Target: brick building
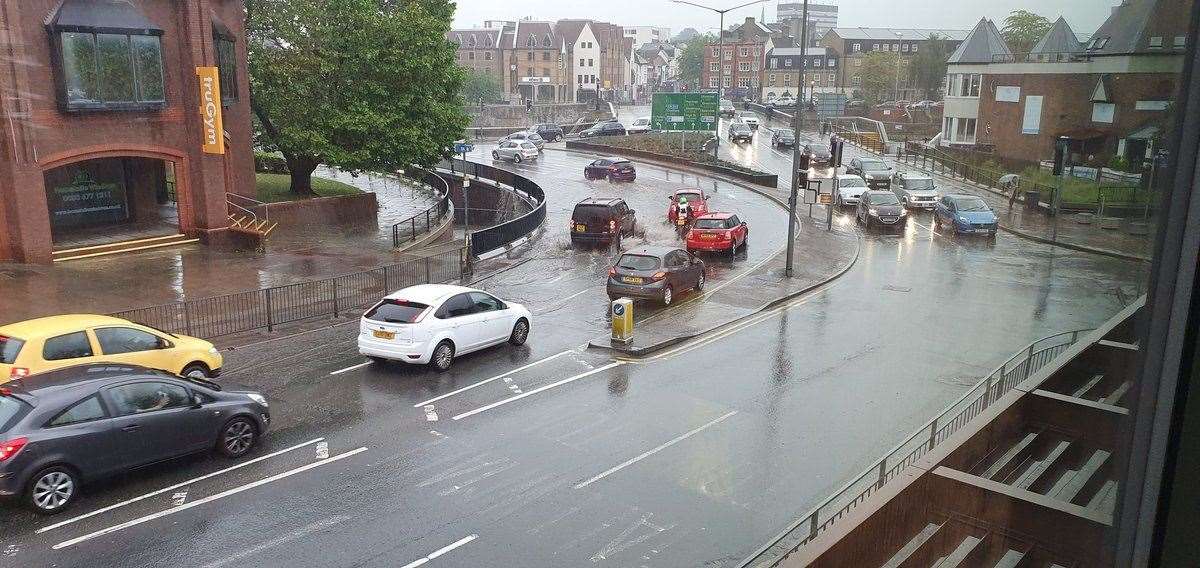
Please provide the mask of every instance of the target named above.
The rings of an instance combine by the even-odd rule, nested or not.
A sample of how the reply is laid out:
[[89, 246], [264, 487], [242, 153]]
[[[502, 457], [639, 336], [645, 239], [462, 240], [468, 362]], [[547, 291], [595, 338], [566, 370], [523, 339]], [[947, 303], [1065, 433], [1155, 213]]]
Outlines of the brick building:
[[704, 52], [704, 59], [701, 71], [701, 89], [732, 91], [734, 98], [753, 97], [758, 94], [767, 42], [775, 32], [752, 17], [747, 17], [742, 24], [731, 30], [723, 30], [724, 53], [719, 53], [719, 45], [715, 43], [708, 45]]
[[766, 55], [766, 65], [762, 73], [761, 86], [761, 100], [770, 101], [785, 95], [794, 98], [809, 99], [814, 92], [835, 92], [839, 85], [838, 81], [840, 68], [836, 54], [827, 48], [817, 47], [810, 47], [805, 50], [803, 63], [804, 77], [804, 90], [800, 91], [801, 50], [798, 46], [770, 49]]
[[[507, 77], [503, 55], [502, 40], [504, 29], [500, 27], [493, 28], [452, 30], [446, 35], [448, 39], [457, 46], [457, 58], [458, 64], [466, 69], [486, 74], [492, 77], [498, 85], [504, 86]], [[511, 43], [511, 32], [507, 40]]]
[[[244, 10], [241, 0], [24, 0], [0, 2], [0, 22], [7, 63], [0, 72], [6, 102], [0, 109], [6, 133], [0, 140], [0, 260], [43, 262], [53, 259], [55, 250], [112, 241], [184, 234], [194, 237], [215, 236], [228, 225], [226, 192], [254, 196], [254, 173], [243, 20]], [[196, 67], [219, 67], [219, 91], [223, 117], [224, 154], [205, 153], [206, 127], [201, 115], [202, 85]], [[208, 127], [209, 142], [216, 142], [218, 128]]]
[[935, 35], [946, 43], [947, 51], [954, 51], [968, 34], [968, 30], [936, 29], [868, 28], [835, 28], [826, 33], [821, 40], [821, 45], [834, 53], [842, 67], [836, 83], [854, 98], [861, 97], [863, 59], [871, 52], [894, 53], [899, 54], [900, 73], [899, 92], [894, 90], [884, 95], [895, 100], [915, 100], [919, 94], [911, 79], [910, 65], [911, 59], [929, 46], [931, 36]]

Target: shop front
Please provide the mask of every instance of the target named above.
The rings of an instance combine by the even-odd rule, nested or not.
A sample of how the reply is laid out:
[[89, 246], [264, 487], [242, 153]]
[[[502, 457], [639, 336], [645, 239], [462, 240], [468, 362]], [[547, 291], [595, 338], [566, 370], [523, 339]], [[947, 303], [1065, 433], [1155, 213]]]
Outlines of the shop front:
[[140, 157], [107, 157], [71, 163], [45, 171], [44, 182], [53, 246], [57, 250], [172, 235], [180, 233], [179, 212], [176, 198], [174, 163], [159, 159]]

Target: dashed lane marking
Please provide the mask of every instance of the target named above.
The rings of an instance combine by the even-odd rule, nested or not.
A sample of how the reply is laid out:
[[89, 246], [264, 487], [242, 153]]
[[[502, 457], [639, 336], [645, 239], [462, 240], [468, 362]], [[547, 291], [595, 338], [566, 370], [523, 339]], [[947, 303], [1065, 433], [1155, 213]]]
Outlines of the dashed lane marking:
[[453, 420], [458, 420], [475, 415], [547, 390], [551, 389], [624, 364], [624, 361], [617, 361], [568, 378], [535, 389], [461, 414], [452, 417]]
[[415, 403], [414, 408], [420, 408], [432, 403], [477, 387], [503, 378], [532, 367], [571, 353], [573, 350], [567, 350], [539, 360], [484, 380], [416, 404]]
[[427, 556], [405, 565], [400, 568], [415, 568], [423, 565], [434, 559], [468, 543], [478, 538], [478, 534], [472, 534], [434, 552]]
[[607, 470], [574, 486], [577, 489], [581, 489], [635, 463], [655, 454], [704, 430], [719, 423], [739, 412], [735, 410], [727, 413], [701, 426], [687, 432], [675, 438]]
[[362, 363], [334, 371], [330, 372], [329, 375], [336, 375], [348, 372], [357, 369], [365, 367], [372, 364], [372, 361], [367, 361]]

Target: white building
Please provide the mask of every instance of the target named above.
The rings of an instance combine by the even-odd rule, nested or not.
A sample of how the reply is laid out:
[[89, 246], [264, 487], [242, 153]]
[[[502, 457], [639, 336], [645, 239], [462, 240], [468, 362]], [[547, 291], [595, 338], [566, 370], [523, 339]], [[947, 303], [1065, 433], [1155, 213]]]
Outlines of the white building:
[[646, 26], [623, 26], [624, 36], [633, 38], [633, 50], [636, 50], [647, 44], [655, 42], [668, 42], [671, 38], [671, 29], [666, 27]]

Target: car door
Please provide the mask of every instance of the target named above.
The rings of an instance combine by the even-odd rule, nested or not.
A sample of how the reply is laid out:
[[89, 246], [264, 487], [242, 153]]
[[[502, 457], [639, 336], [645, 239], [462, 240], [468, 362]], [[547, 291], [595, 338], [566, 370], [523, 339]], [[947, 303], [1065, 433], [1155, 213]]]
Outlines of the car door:
[[473, 317], [477, 317], [480, 321], [482, 334], [481, 347], [497, 344], [507, 340], [511, 333], [512, 327], [515, 323], [511, 318], [511, 314], [504, 303], [490, 294], [479, 292], [471, 292], [469, 295], [474, 305], [474, 312]]
[[120, 431], [115, 429], [109, 413], [98, 392], [92, 391], [65, 406], [42, 426], [43, 435], [38, 444], [40, 451], [45, 454], [59, 454], [64, 456], [90, 478], [99, 478], [120, 472], [127, 467]]
[[685, 270], [687, 277], [688, 288], [697, 288], [700, 278], [703, 272], [703, 263], [694, 254], [684, 251], [676, 251], [683, 256], [682, 260], [685, 266]]
[[96, 348], [89, 333], [85, 330], [79, 330], [48, 338], [43, 342], [41, 357], [45, 364], [34, 371], [41, 372], [69, 366], [96, 362]]
[[852, 159], [847, 167], [847, 173], [850, 174], [861, 175], [861, 166], [860, 162], [858, 158], [852, 158]]
[[942, 197], [937, 203], [934, 210], [935, 216], [944, 222], [949, 219], [949, 209], [950, 203], [948, 197]]
[[132, 467], [164, 460], [200, 450], [214, 442], [208, 438], [209, 422], [214, 419], [208, 409], [194, 406], [190, 391], [181, 384], [161, 379], [142, 379], [106, 388], [102, 392], [106, 402], [113, 414], [114, 428], [128, 456], [127, 464]]
[[438, 319], [443, 320], [446, 325], [450, 327], [450, 335], [455, 344], [457, 353], [464, 353], [477, 349], [485, 340], [486, 332], [483, 324], [484, 318], [475, 313], [475, 305], [468, 293], [462, 293], [451, 297], [444, 302], [435, 315]]
[[620, 224], [620, 231], [624, 233], [632, 232], [633, 226], [633, 216], [632, 212], [624, 201], [619, 201], [615, 203], [615, 208]]
[[145, 331], [125, 326], [111, 326], [90, 329], [99, 347], [100, 355], [103, 360], [135, 364], [176, 373], [182, 369], [182, 363], [174, 360], [173, 346], [168, 340]]
[[727, 227], [732, 228], [733, 240], [736, 247], [745, 242], [747, 230], [745, 225], [741, 223], [740, 219], [736, 215], [732, 215], [727, 220]]

